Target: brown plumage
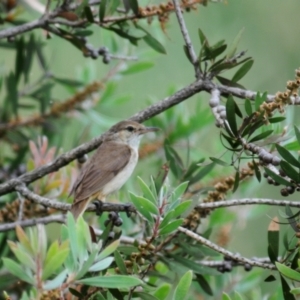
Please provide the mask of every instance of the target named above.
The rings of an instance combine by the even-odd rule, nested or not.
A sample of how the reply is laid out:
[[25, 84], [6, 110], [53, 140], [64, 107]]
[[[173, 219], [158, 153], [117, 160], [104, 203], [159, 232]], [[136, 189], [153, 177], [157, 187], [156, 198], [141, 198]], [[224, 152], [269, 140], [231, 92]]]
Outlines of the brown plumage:
[[70, 193], [74, 195], [74, 201], [72, 205], [71, 211], [76, 219], [84, 212], [91, 200], [97, 199], [104, 201], [107, 195], [116, 191], [126, 182], [135, 168], [138, 158], [138, 148], [141, 137], [144, 133], [158, 130], [157, 128], [147, 127], [141, 124], [131, 121], [122, 121], [113, 126], [105, 135], [102, 143], [91, 158], [82, 169], [77, 179], [74, 184]]

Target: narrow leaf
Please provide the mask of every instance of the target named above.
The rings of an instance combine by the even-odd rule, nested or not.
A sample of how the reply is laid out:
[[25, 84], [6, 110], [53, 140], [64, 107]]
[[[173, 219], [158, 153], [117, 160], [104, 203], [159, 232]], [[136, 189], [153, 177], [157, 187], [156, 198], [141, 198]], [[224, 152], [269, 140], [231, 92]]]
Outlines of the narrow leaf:
[[151, 47], [151, 48], [159, 53], [164, 54], [168, 53], [166, 51], [166, 50], [162, 44], [155, 38], [152, 35], [148, 34], [142, 39]]
[[284, 159], [289, 163], [294, 166], [298, 168], [300, 168], [300, 162], [287, 150], [283, 147], [277, 144], [275, 145], [278, 152], [281, 156]]
[[237, 135], [237, 125], [235, 113], [235, 107], [236, 105], [232, 97], [228, 97], [226, 104], [226, 114], [227, 118], [230, 128], [234, 135]]
[[182, 300], [186, 299], [192, 280], [193, 276], [193, 272], [191, 271], [187, 271], [180, 280], [176, 288], [173, 296], [173, 300]]
[[253, 60], [249, 60], [246, 62], [240, 67], [232, 78], [232, 81], [237, 82], [245, 76], [251, 68], [254, 62]]
[[97, 276], [89, 278], [85, 278], [77, 281], [76, 282], [96, 287], [107, 288], [128, 289], [135, 286], [141, 285], [144, 283], [138, 278], [129, 276], [117, 275], [113, 275], [111, 276]]
[[101, 23], [103, 22], [105, 15], [107, 0], [101, 0], [99, 8], [99, 18]]
[[244, 30], [244, 28], [242, 28], [234, 39], [232, 43], [229, 48], [228, 52], [226, 56], [227, 59], [229, 59], [233, 57], [236, 51], [237, 47], [238, 44], [240, 40]]

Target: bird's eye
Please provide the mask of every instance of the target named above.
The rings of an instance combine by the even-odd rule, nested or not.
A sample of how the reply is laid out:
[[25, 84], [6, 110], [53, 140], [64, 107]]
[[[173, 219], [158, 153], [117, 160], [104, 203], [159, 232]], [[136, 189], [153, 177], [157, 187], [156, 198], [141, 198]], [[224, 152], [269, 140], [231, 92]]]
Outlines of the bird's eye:
[[134, 127], [133, 126], [129, 126], [125, 129], [127, 129], [127, 131], [132, 132], [134, 131]]

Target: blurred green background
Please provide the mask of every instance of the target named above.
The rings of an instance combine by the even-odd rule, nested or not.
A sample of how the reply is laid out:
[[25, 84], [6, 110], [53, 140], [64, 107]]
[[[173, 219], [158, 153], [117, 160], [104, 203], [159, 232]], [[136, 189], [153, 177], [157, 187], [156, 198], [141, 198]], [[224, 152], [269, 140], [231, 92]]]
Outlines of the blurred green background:
[[[278, 91], [284, 91], [287, 80], [294, 78], [294, 70], [300, 66], [300, 40], [299, 36], [300, 20], [299, 16], [300, 0], [283, 1], [279, 0], [252, 1], [228, 0], [228, 3], [208, 3], [208, 7], [198, 6], [198, 10], [183, 14], [197, 54], [200, 49], [198, 34], [198, 28], [202, 29], [212, 44], [224, 38], [229, 44], [243, 27], [244, 31], [238, 51], [247, 50], [247, 55], [254, 58], [254, 64], [251, 70], [241, 82], [247, 89], [274, 94]], [[128, 117], [152, 103], [161, 100], [173, 92], [193, 82], [194, 72], [183, 51], [183, 39], [174, 13], [166, 25], [165, 34], [156, 20], [150, 27], [153, 35], [163, 43], [167, 51], [167, 56], [155, 53], [142, 43], [135, 50], [127, 41], [122, 41], [116, 53], [137, 55], [141, 60], [154, 62], [154, 67], [136, 75], [118, 76], [114, 79], [117, 83], [116, 92], [102, 104], [101, 100], [92, 111], [80, 113], [74, 118], [66, 119], [63, 123], [64, 128], [68, 133], [62, 141], [58, 136], [57, 141], [65, 151], [100, 134], [112, 124]], [[235, 220], [228, 225], [235, 229], [229, 233], [232, 239], [228, 248], [234, 252], [238, 252], [247, 257], [260, 256], [267, 257], [267, 229], [272, 217], [277, 214], [278, 208], [266, 207], [251, 208], [247, 206], [228, 210], [233, 213]], [[50, 65], [50, 71], [62, 78], [84, 79], [88, 81], [99, 80], [106, 75], [111, 66], [104, 65], [100, 59], [94, 61], [90, 58], [84, 58], [81, 52], [57, 37], [44, 41], [47, 45], [45, 49]], [[211, 126], [204, 128], [191, 140], [193, 157], [217, 157], [223, 152], [218, 133], [218, 129]], [[202, 93], [178, 105], [173, 111], [187, 119], [192, 115], [199, 113], [199, 120], [207, 115], [209, 94]], [[233, 199], [247, 197], [258, 197], [281, 199], [279, 188], [263, 184], [258, 185], [254, 177], [246, 186], [242, 186], [232, 197]], [[112, 47], [111, 33], [99, 29], [98, 33], [89, 40], [94, 45]], [[5, 73], [14, 67], [15, 53], [1, 48], [0, 62]], [[145, 170], [145, 164], [141, 162], [127, 185], [130, 190], [135, 189], [134, 178], [138, 175], [148, 178], [150, 174], [157, 172], [154, 168]], [[291, 107], [287, 114], [287, 125], [299, 124], [298, 118], [299, 108]], [[231, 217], [227, 210], [218, 210], [212, 214], [212, 218], [219, 218], [221, 224], [227, 224]], [[54, 91], [55, 98], [60, 102], [72, 95], [69, 91], [58, 85]], [[218, 167], [214, 174], [232, 173], [232, 169]], [[39, 68], [37, 64], [31, 75], [33, 79], [38, 76]], [[264, 289], [274, 290], [279, 284], [274, 285], [262, 285]], [[110, 101], [114, 101], [119, 98], [118, 105], [110, 105]], [[194, 111], [198, 106], [206, 113]], [[288, 198], [297, 200], [297, 193]], [[164, 161], [163, 150], [158, 155]], [[203, 228], [209, 225], [204, 220]], [[216, 235], [220, 228], [214, 228]], [[128, 67], [135, 62], [127, 62]], [[256, 273], [252, 271], [253, 281]], [[155, 3], [146, 1], [150, 5]], [[33, 18], [37, 14], [32, 12]], [[148, 141], [156, 137], [149, 137]], [[180, 149], [180, 144], [176, 146]]]

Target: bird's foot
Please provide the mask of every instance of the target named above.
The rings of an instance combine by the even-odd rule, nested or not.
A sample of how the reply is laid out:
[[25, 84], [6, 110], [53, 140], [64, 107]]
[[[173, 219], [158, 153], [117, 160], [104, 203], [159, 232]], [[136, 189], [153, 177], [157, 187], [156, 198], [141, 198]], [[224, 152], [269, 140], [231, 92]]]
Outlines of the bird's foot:
[[124, 211], [125, 211], [128, 218], [130, 218], [132, 214], [132, 211], [130, 209], [132, 208], [132, 204], [130, 203], [125, 203], [124, 206]]
[[93, 203], [96, 207], [96, 214], [97, 216], [101, 216], [102, 212], [103, 212], [102, 207], [103, 207], [103, 203], [102, 201], [97, 199], [98, 200], [93, 201]]

